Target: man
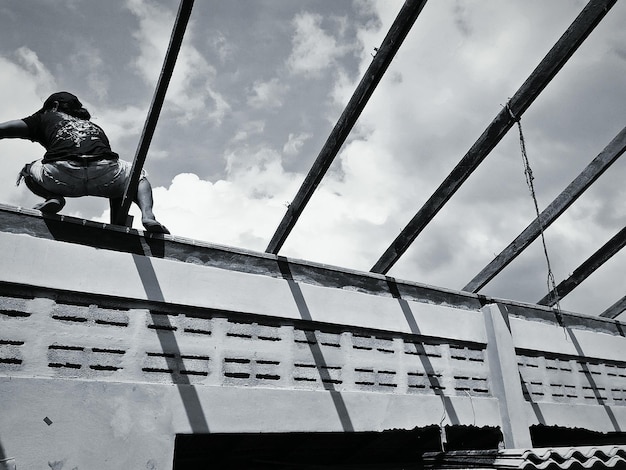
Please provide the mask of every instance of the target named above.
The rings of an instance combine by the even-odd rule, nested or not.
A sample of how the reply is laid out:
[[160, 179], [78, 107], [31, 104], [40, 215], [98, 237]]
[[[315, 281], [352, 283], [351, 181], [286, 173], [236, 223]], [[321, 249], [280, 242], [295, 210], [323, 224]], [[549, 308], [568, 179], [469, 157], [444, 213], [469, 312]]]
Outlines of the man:
[[[75, 95], [67, 92], [57, 92], [50, 96], [39, 111], [23, 119], [0, 123], [0, 138], [23, 138], [39, 143], [47, 150], [42, 159], [26, 165], [19, 174], [18, 185], [23, 178], [30, 191], [46, 200], [33, 207], [44, 213], [57, 213], [65, 206], [65, 197], [96, 196], [110, 198], [112, 211], [118, 207], [131, 174], [131, 163], [119, 159], [119, 155], [112, 151], [107, 137], [103, 130], [89, 119], [92, 117]], [[159, 233], [170, 233], [167, 229], [155, 219], [152, 209], [153, 203], [151, 186], [143, 171], [134, 201], [140, 208], [142, 215], [142, 223], [148, 232]]]

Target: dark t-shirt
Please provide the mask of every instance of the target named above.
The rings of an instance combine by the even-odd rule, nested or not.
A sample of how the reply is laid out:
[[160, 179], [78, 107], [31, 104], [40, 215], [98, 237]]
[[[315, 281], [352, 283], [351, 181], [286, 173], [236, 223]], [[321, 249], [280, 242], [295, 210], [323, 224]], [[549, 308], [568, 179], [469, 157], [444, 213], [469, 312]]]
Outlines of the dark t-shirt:
[[58, 111], [49, 111], [42, 113], [36, 113], [23, 119], [29, 128], [28, 138], [43, 145], [47, 150], [42, 161], [47, 162], [69, 159], [86, 155], [115, 160], [119, 158], [118, 154], [112, 151], [106, 134], [100, 127], [88, 120], [80, 119]]

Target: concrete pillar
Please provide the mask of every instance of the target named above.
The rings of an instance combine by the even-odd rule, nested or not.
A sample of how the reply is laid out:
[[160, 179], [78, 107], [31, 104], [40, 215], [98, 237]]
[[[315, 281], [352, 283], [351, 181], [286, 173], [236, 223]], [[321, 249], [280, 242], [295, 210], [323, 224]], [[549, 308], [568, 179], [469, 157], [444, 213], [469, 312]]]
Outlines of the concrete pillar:
[[491, 386], [494, 397], [498, 398], [505, 448], [532, 448], [528, 420], [525, 413], [525, 404], [514, 345], [510, 329], [508, 313], [496, 304], [490, 304], [482, 308], [484, 316], [487, 338], [487, 354], [490, 371]]

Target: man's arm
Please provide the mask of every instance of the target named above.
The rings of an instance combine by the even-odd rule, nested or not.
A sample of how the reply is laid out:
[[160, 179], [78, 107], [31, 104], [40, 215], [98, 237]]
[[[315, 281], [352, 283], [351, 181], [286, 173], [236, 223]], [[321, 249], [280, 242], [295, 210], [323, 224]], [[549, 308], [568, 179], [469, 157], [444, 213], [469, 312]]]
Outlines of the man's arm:
[[7, 138], [28, 138], [28, 127], [24, 121], [20, 119], [21, 120], [14, 120], [0, 123], [0, 139]]

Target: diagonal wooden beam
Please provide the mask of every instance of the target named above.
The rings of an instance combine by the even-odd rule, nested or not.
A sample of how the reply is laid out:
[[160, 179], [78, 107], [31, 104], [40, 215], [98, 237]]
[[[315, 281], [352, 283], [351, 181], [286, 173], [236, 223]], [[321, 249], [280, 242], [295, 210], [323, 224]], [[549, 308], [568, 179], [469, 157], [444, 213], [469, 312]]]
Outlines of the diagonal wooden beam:
[[584, 262], [566, 279], [560, 283], [536, 304], [543, 305], [552, 306], [562, 299], [573, 290], [596, 270], [617, 253], [626, 245], [626, 226], [613, 237]]
[[276, 254], [280, 250], [314, 192], [342, 146], [372, 94], [425, 4], [427, 0], [406, 0], [350, 100], [324, 145], [294, 199], [288, 207], [286, 213], [267, 247], [266, 252]]
[[164, 62], [153, 98], [136, 153], [131, 170], [131, 176], [127, 185], [119, 208], [111, 211], [112, 223], [125, 226], [130, 207], [136, 195], [140, 177], [154, 133], [177, 58], [191, 13], [194, 0], [181, 0]]
[[626, 310], [626, 296], [624, 296], [614, 304], [598, 316], [608, 318], [614, 319]]
[[513, 125], [534, 101], [616, 2], [616, 0], [591, 0], [510, 100], [508, 104], [508, 110], [504, 107], [444, 181], [398, 236], [372, 268], [372, 272], [384, 274], [393, 266], [427, 225], [499, 142]]
[[529, 226], [461, 290], [472, 292], [477, 292], [512, 261], [540, 235], [542, 229], [549, 227], [562, 213], [626, 151], [626, 126], [605, 148], [550, 204]]

